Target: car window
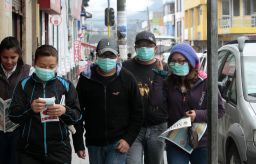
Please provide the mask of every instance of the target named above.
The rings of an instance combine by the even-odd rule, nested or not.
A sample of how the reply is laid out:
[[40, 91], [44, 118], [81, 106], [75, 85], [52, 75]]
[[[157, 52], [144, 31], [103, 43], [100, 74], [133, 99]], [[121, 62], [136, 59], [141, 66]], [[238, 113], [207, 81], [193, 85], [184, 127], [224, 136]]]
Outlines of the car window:
[[230, 53], [229, 51], [221, 51], [220, 53], [219, 51], [218, 58], [218, 69], [220, 72], [220, 67], [224, 64], [225, 60]]
[[[227, 51], [225, 52], [223, 52], [223, 56], [220, 56], [219, 61], [219, 74], [218, 83], [219, 89], [223, 98], [226, 99], [228, 98], [229, 92], [228, 92], [232, 84], [232, 81], [234, 77], [235, 73], [235, 57], [231, 52]], [[227, 55], [227, 57], [224, 56]]]
[[252, 101], [256, 101], [256, 63], [256, 57], [250, 56], [246, 56], [242, 57], [242, 64], [243, 72], [242, 70], [243, 84], [243, 88], [245, 92], [244, 92], [247, 96], [247, 100]]

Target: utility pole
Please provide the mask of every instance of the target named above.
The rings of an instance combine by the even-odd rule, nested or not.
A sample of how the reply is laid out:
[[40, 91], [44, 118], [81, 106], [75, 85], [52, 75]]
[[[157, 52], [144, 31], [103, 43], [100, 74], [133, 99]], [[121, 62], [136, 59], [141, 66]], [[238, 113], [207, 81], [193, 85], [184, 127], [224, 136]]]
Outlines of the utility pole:
[[217, 8], [217, 1], [215, 0], [208, 0], [207, 5], [207, 57], [208, 55], [207, 59], [208, 67], [207, 65], [208, 81], [208, 135], [208, 164], [217, 164], [218, 162], [218, 88], [217, 84], [218, 80], [217, 66], [218, 44], [218, 35], [217, 33], [218, 29]]
[[127, 23], [126, 6], [126, 0], [117, 0], [117, 31], [118, 41], [120, 56], [122, 60], [127, 59]]
[[147, 17], [148, 21], [147, 19], [148, 23], [148, 31], [151, 31], [151, 25], [150, 18], [149, 7], [147, 5]]
[[109, 15], [110, 7], [110, 0], [108, 0], [108, 10], [107, 15], [108, 13], [107, 17], [108, 21], [107, 19], [108, 24], [107, 29], [108, 27], [108, 38], [110, 38], [110, 22], [109, 24], [110, 20], [110, 15], [109, 17], [110, 13]]

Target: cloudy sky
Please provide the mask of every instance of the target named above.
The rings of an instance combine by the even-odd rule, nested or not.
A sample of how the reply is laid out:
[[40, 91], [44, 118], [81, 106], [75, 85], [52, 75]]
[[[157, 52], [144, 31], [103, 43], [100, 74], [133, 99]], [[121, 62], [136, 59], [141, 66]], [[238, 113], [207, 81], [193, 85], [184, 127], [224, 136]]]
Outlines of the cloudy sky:
[[[135, 12], [146, 10], [147, 4], [148, 6], [152, 5], [153, 1], [154, 0], [126, 0], [126, 4], [127, 14], [130, 15], [137, 13]], [[107, 0], [90, 0], [89, 3], [88, 11], [92, 11], [92, 13], [96, 16], [94, 17], [99, 17], [103, 19], [104, 14], [104, 10], [108, 5]], [[110, 7], [114, 8], [116, 12], [117, 0], [110, 0]]]

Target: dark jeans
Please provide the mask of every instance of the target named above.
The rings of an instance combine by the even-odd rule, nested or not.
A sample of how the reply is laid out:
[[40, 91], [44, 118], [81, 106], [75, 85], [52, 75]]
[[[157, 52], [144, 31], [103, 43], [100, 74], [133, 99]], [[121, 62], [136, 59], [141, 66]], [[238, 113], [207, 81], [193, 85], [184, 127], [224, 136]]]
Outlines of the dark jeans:
[[188, 164], [190, 160], [190, 163], [193, 164], [207, 164], [208, 162], [208, 152], [207, 147], [201, 147], [194, 149], [192, 153], [190, 154], [186, 152], [177, 146], [173, 144], [168, 142], [166, 147], [167, 157], [168, 164]]
[[88, 147], [89, 158], [90, 164], [125, 164], [127, 154], [121, 153], [116, 150], [117, 144], [118, 143], [113, 143], [115, 144], [111, 144], [104, 146], [88, 146], [87, 149]]
[[10, 132], [4, 133], [1, 131], [0, 132], [0, 163], [7, 164], [16, 164], [16, 146], [19, 135], [19, 130], [15, 130], [14, 132]]
[[165, 146], [165, 142], [164, 139], [159, 137], [159, 135], [167, 129], [167, 123], [161, 123], [163, 124], [156, 125], [149, 127], [145, 127], [141, 128], [140, 132], [135, 141], [132, 145], [128, 153], [127, 160], [127, 164], [143, 164], [143, 155], [144, 157], [144, 163], [147, 164], [162, 164], [163, 162], [163, 154]]

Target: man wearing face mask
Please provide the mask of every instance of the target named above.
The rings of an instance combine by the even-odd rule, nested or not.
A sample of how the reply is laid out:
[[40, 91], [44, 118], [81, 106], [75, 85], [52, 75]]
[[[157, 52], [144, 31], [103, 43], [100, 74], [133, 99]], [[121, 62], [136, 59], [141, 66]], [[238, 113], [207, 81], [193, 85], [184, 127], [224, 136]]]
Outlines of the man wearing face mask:
[[[122, 68], [121, 64], [117, 62], [118, 56], [118, 48], [115, 41], [107, 39], [101, 39], [96, 47], [97, 57], [96, 64], [91, 65], [88, 69], [81, 73], [77, 86], [77, 90], [80, 103], [83, 114], [83, 118], [79, 124], [75, 125], [76, 129], [76, 133], [73, 137], [74, 148], [77, 154], [80, 158], [85, 158], [85, 148], [83, 142], [83, 136], [84, 128], [86, 131], [85, 137], [86, 139], [86, 145], [88, 149], [90, 164], [125, 164], [127, 153], [130, 147], [136, 138], [142, 125], [143, 115], [142, 105], [135, 78], [126, 69]], [[83, 128], [83, 122], [85, 123]]]
[[[71, 148], [68, 129], [67, 125], [71, 125], [74, 124], [80, 120], [82, 116], [80, 110], [77, 93], [73, 84], [69, 81], [56, 75], [56, 72], [58, 64], [58, 52], [52, 45], [43, 45], [37, 48], [34, 61], [35, 65], [35, 70], [33, 74], [25, 78], [18, 83], [14, 91], [12, 101], [9, 109], [10, 111], [9, 117], [11, 121], [20, 125], [21, 135], [20, 133], [17, 148], [17, 162], [21, 164], [64, 163], [71, 163]], [[65, 104], [64, 101], [64, 96], [65, 98]]]
[[143, 123], [143, 127], [140, 132], [128, 153], [127, 164], [143, 164], [143, 153], [144, 155], [144, 164], [161, 164], [163, 161], [163, 153], [165, 145], [165, 141], [158, 137], [161, 133], [167, 129], [167, 118], [168, 116], [166, 106], [163, 105], [153, 106], [149, 100], [149, 94], [154, 75], [152, 69], [156, 69], [158, 61], [155, 57], [155, 54], [157, 50], [155, 36], [150, 32], [146, 31], [142, 31], [136, 35], [135, 44], [136, 56], [131, 60], [129, 60], [123, 63], [123, 66], [132, 72], [138, 82], [139, 91], [143, 101], [143, 105], [145, 114], [145, 118]]

